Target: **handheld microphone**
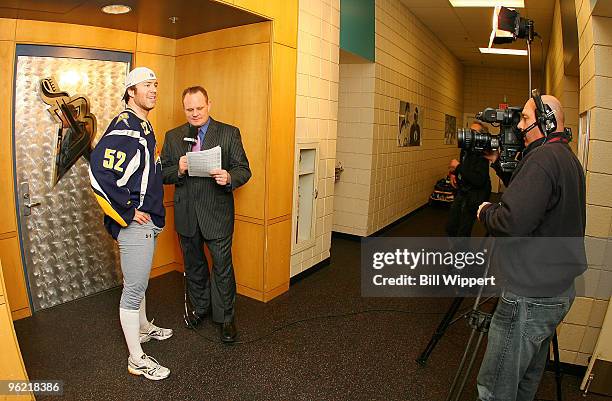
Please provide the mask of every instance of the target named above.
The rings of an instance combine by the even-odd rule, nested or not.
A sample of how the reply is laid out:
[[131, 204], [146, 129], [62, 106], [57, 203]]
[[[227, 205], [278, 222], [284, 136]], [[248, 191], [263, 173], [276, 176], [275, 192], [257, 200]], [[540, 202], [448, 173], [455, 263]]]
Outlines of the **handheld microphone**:
[[191, 150], [193, 147], [197, 142], [197, 140], [193, 138], [188, 137], [184, 137], [186, 138], [183, 138], [183, 141], [187, 143], [187, 148], [186, 153], [191, 151]]
[[197, 143], [197, 139], [196, 138], [198, 134], [198, 128], [190, 124], [189, 127], [189, 136], [183, 138], [183, 141], [187, 143], [187, 148], [186, 152], [188, 152], [192, 150], [193, 146]]
[[[197, 137], [198, 133], [198, 128], [193, 126], [189, 123], [189, 135], [183, 138], [184, 143], [186, 143], [185, 157], [188, 152], [192, 151], [193, 147], [197, 144], [197, 140], [195, 138]], [[180, 173], [180, 168], [179, 171]]]

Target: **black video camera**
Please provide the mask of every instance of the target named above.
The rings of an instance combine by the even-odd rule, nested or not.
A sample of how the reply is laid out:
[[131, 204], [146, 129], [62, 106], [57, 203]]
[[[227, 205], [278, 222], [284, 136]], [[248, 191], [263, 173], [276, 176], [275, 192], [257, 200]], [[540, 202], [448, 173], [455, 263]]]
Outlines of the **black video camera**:
[[488, 108], [476, 115], [477, 120], [489, 123], [495, 126], [499, 125], [500, 131], [499, 135], [493, 135], [489, 133], [483, 133], [472, 130], [468, 128], [461, 128], [457, 131], [458, 145], [459, 147], [468, 151], [480, 152], [499, 151], [499, 159], [502, 171], [507, 172], [512, 172], [518, 164], [517, 157], [524, 148], [524, 144], [522, 136], [517, 126], [520, 121], [522, 109], [519, 107], [510, 107], [506, 109], [498, 109]]

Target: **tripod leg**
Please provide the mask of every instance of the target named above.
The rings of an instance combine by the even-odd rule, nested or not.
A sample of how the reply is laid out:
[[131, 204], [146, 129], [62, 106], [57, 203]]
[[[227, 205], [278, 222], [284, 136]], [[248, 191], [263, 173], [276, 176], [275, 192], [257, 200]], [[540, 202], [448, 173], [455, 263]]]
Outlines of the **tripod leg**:
[[451, 385], [446, 401], [451, 401], [453, 397], [455, 389], [462, 372], [469, 353], [470, 352], [475, 333], [476, 333], [476, 329], [473, 328], [472, 330], [463, 355], [459, 365], [455, 376]]
[[190, 306], [189, 307], [188, 293], [186, 273], [185, 271], [183, 276], [184, 282], [184, 313], [183, 317], [187, 328], [195, 330], [195, 325], [193, 324], [192, 317], [192, 312]]
[[476, 358], [482, 342], [485, 332], [481, 331], [479, 334], [476, 344], [469, 363], [462, 381], [457, 393], [456, 401], [459, 401], [471, 372]]
[[556, 383], [557, 401], [562, 401], [562, 385], [561, 381], [562, 379], [560, 369], [560, 363], [559, 350], [557, 334], [555, 329], [552, 340], [553, 347], [554, 361], [555, 375]]
[[429, 342], [425, 349], [416, 360], [419, 365], [424, 367], [425, 366], [430, 355], [440, 339], [441, 339], [453, 319], [454, 316], [459, 309], [464, 299], [460, 297], [456, 297], [453, 301]]

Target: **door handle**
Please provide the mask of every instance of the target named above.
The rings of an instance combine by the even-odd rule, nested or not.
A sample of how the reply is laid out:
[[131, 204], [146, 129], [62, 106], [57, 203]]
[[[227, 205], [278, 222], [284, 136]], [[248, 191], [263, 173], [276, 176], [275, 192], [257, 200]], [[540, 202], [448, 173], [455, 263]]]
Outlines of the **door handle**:
[[23, 216], [31, 216], [31, 208], [41, 205], [41, 202], [37, 201], [33, 201], [30, 197], [29, 186], [29, 182], [22, 182], [20, 185], [20, 192], [22, 195], [22, 200], [19, 202], [21, 207]]

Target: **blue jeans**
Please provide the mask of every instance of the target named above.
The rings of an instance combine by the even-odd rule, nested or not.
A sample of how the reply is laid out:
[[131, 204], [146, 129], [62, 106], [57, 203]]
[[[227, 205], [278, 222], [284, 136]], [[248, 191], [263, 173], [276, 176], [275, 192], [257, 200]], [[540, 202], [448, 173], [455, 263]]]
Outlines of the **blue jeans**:
[[551, 339], [558, 325], [568, 312], [575, 297], [574, 284], [559, 296], [547, 298], [532, 298], [520, 296], [507, 291], [502, 293], [492, 319], [488, 335], [487, 349], [478, 375], [477, 384], [479, 399], [483, 401], [533, 401], [545, 366]]

